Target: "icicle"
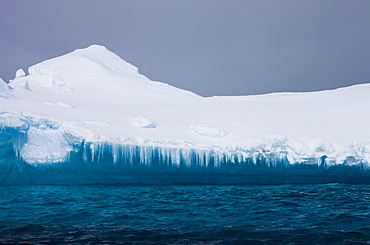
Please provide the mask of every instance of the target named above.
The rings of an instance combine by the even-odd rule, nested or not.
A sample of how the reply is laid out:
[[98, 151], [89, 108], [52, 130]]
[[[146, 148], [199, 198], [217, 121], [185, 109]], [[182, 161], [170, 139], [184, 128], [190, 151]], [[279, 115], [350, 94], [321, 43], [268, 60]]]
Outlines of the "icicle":
[[[207, 150], [203, 149], [191, 149], [145, 146], [126, 145], [114, 144], [108, 144], [103, 141], [98, 143], [82, 143], [82, 157], [84, 162], [100, 162], [109, 160], [115, 165], [129, 165], [139, 164], [147, 166], [156, 165], [172, 167], [184, 167], [191, 168], [195, 167], [210, 168], [219, 168], [226, 164], [241, 165], [241, 166], [253, 164], [269, 167], [274, 167], [281, 166], [286, 167], [290, 165], [287, 152], [282, 150], [280, 153], [263, 152], [244, 151], [237, 149], [233, 149], [229, 151], [223, 151], [220, 149]], [[20, 157], [19, 149], [15, 150], [16, 155]], [[363, 165], [368, 166], [368, 162]]]

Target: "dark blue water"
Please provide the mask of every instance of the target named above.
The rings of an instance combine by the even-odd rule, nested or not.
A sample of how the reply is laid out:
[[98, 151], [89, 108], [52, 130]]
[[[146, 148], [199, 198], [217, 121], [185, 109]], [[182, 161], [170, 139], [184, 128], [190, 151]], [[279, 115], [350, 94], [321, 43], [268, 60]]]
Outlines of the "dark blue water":
[[119, 186], [105, 185], [83, 186], [0, 186], [0, 243], [7, 244], [218, 244], [370, 244], [370, 185], [353, 185], [325, 184], [323, 185], [283, 185], [261, 186], [239, 185], [193, 185], [145, 186], [123, 185]]

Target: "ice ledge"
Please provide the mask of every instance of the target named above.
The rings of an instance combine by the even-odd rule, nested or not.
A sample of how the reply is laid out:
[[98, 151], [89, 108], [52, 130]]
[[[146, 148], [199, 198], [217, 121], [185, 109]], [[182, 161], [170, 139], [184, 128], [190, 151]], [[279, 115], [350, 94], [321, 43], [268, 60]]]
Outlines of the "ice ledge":
[[[282, 136], [271, 136], [263, 140], [252, 142], [245, 142], [245, 145], [234, 146], [230, 145], [206, 145], [187, 140], [172, 140], [128, 138], [119, 138], [111, 139], [97, 135], [85, 128], [85, 124], [76, 124], [65, 122], [59, 122], [46, 118], [27, 116], [17, 112], [2, 112], [0, 116], [0, 134], [11, 136], [11, 141], [6, 137], [0, 140], [0, 144], [12, 144], [14, 155], [21, 160], [33, 165], [72, 162], [71, 156], [78, 152], [82, 153], [84, 161], [92, 162], [104, 160], [117, 164], [132, 164], [136, 162], [148, 166], [156, 162], [164, 165], [198, 167], [206, 167], [211, 166], [218, 167], [224, 164], [255, 165], [262, 164], [271, 167], [281, 165], [287, 166], [297, 164], [303, 164], [329, 166], [342, 165], [368, 167], [370, 158], [370, 139], [355, 140], [346, 148], [342, 146], [337, 146], [327, 141], [320, 139], [308, 139], [304, 145]], [[147, 118], [140, 116], [133, 120], [141, 127], [150, 128], [156, 123]], [[208, 127], [201, 132], [216, 134], [225, 133], [217, 128]]]
[[[275, 136], [258, 144], [247, 147], [233, 147], [201, 146], [189, 141], [148, 140], [142, 141], [134, 138], [109, 140], [91, 142], [76, 133], [82, 131], [73, 131], [73, 126], [65, 122], [57, 122], [47, 118], [36, 118], [18, 113], [0, 113], [0, 185], [17, 184], [67, 184], [116, 183], [164, 184], [179, 183], [208, 183], [213, 184], [236, 183], [273, 184], [296, 183], [328, 183], [332, 182], [349, 183], [370, 183], [370, 175], [366, 152], [370, 144], [370, 140], [357, 141], [352, 143], [352, 153], [349, 149], [340, 163], [324, 153], [329, 146], [322, 144], [317, 148], [319, 141], [311, 141], [311, 145], [321, 152], [310, 155], [299, 154], [287, 138]], [[106, 126], [103, 122], [89, 122], [95, 125], [99, 123]]]

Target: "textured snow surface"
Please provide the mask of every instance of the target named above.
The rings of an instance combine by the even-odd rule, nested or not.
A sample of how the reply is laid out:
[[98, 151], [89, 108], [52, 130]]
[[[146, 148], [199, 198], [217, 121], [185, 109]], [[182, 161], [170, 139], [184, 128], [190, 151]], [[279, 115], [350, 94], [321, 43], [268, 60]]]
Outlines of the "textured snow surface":
[[[134, 163], [134, 156], [141, 163], [150, 165], [154, 158], [161, 163], [176, 165], [184, 164], [215, 165], [226, 162], [238, 164], [245, 162], [256, 162], [262, 158], [271, 166], [278, 163], [291, 164], [297, 163], [334, 165], [338, 164], [370, 166], [370, 85], [366, 84], [326, 91], [303, 93], [278, 93], [265, 95], [217, 97], [204, 98], [193, 93], [173, 87], [167, 84], [153, 81], [138, 73], [138, 69], [102, 46], [94, 45], [84, 49], [79, 49], [63, 56], [42, 62], [29, 68], [28, 74], [18, 69], [14, 79], [8, 85], [0, 79], [0, 142], [7, 150], [10, 144], [18, 159], [35, 166], [46, 164], [50, 165], [67, 161], [73, 152], [86, 152], [85, 160], [110, 154], [114, 162], [125, 161]], [[2, 156], [8, 156], [4, 149]]]

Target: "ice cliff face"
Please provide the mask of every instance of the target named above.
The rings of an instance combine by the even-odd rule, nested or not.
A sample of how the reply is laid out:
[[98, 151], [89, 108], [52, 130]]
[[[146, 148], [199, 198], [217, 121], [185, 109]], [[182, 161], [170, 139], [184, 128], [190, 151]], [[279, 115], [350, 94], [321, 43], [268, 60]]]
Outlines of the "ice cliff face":
[[281, 93], [253, 96], [240, 96], [204, 98], [193, 93], [179, 89], [163, 83], [151, 81], [139, 73], [137, 68], [124, 61], [104, 47], [95, 45], [85, 49], [77, 50], [63, 56], [42, 62], [29, 68], [27, 74], [21, 70], [17, 71], [15, 78], [8, 85], [0, 79], [0, 160], [5, 182], [11, 171], [21, 173], [23, 168], [32, 168], [32, 173], [48, 167], [73, 168], [74, 164], [93, 166], [102, 161], [105, 167], [99, 165], [102, 171], [109, 169], [114, 172], [119, 167], [121, 172], [128, 172], [122, 165], [152, 166], [156, 165], [169, 168], [220, 168], [224, 166], [235, 167], [256, 165], [289, 167], [298, 164], [318, 166], [356, 166], [366, 170], [370, 164], [370, 84], [360, 85], [328, 91], [305, 93]]

